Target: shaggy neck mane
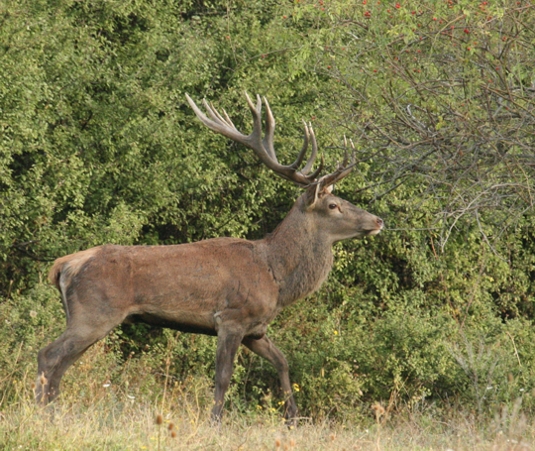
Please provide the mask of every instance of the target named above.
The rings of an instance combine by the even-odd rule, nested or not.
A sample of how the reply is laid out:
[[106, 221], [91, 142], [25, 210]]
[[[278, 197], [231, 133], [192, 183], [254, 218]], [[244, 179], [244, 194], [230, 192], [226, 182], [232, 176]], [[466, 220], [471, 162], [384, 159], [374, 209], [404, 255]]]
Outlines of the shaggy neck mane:
[[306, 211], [305, 193], [296, 202], [286, 217], [273, 232], [263, 240], [267, 249], [268, 263], [279, 286], [279, 305], [283, 307], [317, 290], [329, 274], [333, 259], [330, 240], [326, 239], [325, 233], [316, 227], [311, 213]]

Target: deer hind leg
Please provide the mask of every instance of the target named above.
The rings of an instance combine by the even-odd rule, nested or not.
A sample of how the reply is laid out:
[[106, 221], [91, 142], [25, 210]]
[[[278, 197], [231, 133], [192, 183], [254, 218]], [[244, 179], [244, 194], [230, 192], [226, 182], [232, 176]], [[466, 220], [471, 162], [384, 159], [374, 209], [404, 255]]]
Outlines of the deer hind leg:
[[74, 324], [70, 324], [67, 329], [58, 339], [39, 351], [38, 356], [38, 371], [35, 389], [35, 398], [38, 403], [45, 405], [55, 399], [60, 393], [59, 387], [62, 378], [67, 369], [77, 360], [81, 357], [86, 350], [97, 341], [107, 335], [111, 329], [109, 326], [98, 329], [90, 328], [86, 325]]
[[211, 418], [214, 423], [220, 423], [223, 411], [225, 394], [229, 386], [233, 370], [233, 366], [235, 355], [243, 337], [243, 333], [227, 332], [220, 330], [218, 334], [218, 341], [216, 355], [216, 366], [215, 387], [214, 406], [211, 413]]
[[285, 398], [285, 411], [284, 416], [288, 421], [288, 425], [294, 425], [297, 414], [297, 406], [294, 399], [290, 382], [288, 362], [283, 354], [265, 334], [262, 338], [256, 339], [249, 337], [244, 338], [242, 343], [253, 352], [269, 361], [276, 369], [278, 373], [282, 390]]

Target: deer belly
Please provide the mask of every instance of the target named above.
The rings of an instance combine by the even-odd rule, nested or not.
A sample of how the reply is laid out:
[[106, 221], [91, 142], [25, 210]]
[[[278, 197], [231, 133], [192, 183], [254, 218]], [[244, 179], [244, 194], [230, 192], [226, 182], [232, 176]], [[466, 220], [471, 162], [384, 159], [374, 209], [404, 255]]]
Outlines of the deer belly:
[[205, 315], [188, 312], [174, 312], [171, 314], [166, 314], [162, 312], [154, 313], [145, 312], [132, 314], [125, 319], [124, 323], [131, 324], [140, 322], [156, 326], [169, 328], [185, 332], [206, 334], [207, 335], [216, 335], [216, 331], [214, 325], [213, 315]]

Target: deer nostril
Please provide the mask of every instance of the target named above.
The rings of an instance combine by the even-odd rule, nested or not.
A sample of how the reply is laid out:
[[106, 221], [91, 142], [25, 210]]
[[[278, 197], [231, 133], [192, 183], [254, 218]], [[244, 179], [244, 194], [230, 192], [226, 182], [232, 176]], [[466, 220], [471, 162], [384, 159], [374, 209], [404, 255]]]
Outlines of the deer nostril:
[[382, 228], [384, 225], [384, 221], [380, 218], [376, 218], [376, 222], [379, 227]]

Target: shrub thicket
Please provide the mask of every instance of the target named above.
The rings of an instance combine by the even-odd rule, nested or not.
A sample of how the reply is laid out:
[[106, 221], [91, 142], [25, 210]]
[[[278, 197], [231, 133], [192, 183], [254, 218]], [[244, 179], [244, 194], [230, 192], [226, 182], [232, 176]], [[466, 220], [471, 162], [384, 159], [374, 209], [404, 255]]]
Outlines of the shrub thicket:
[[[305, 415], [355, 416], [377, 400], [390, 410], [433, 403], [442, 408], [460, 402], [482, 415], [504, 403], [521, 402], [532, 410], [535, 386], [533, 333], [535, 260], [533, 196], [534, 46], [535, 16], [530, 2], [415, 1], [210, 1], [5, 1], [0, 7], [0, 319], [0, 403], [31, 395], [28, 375], [34, 375], [36, 351], [61, 332], [63, 319], [59, 297], [44, 281], [51, 261], [58, 256], [102, 243], [136, 244], [179, 243], [226, 235], [257, 238], [273, 229], [290, 207], [298, 190], [273, 177], [248, 151], [202, 128], [186, 105], [185, 92], [197, 99], [205, 96], [227, 110], [240, 130], [251, 126], [242, 91], [267, 95], [277, 118], [277, 146], [282, 159], [289, 159], [300, 146], [300, 119], [312, 121], [329, 167], [340, 157], [343, 134], [353, 138], [361, 161], [355, 174], [337, 188], [342, 196], [385, 218], [389, 229], [375, 239], [337, 244], [335, 269], [321, 291], [280, 314], [270, 333], [289, 358], [299, 406]], [[193, 380], [209, 381], [213, 375], [214, 339], [142, 327], [124, 326], [67, 375], [65, 385], [96, 379], [110, 380], [124, 392], [156, 398], [164, 382], [186, 391]], [[248, 352], [240, 350], [230, 398], [235, 409], [280, 409], [275, 370]]]

